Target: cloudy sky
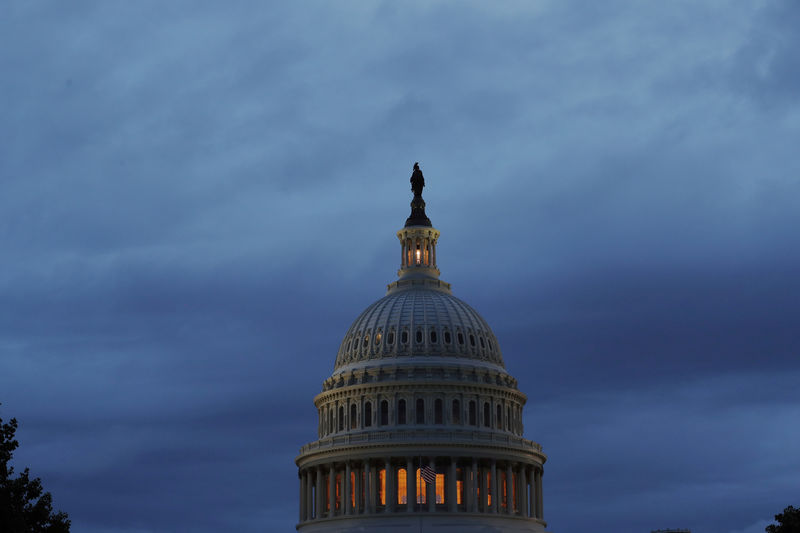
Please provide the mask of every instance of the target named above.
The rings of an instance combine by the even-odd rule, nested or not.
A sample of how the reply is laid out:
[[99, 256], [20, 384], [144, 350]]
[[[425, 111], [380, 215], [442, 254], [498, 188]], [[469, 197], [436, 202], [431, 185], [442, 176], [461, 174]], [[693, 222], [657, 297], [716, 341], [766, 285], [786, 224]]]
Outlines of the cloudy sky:
[[19, 418], [17, 466], [29, 466], [81, 533], [293, 531], [297, 515], [296, 452], [317, 433], [313, 403], [349, 323], [395, 279], [399, 254], [395, 234], [409, 213], [411, 165], [418, 160], [426, 176], [428, 213], [441, 234], [438, 257], [443, 279], [486, 318], [500, 340], [507, 366], [527, 395], [526, 436], [542, 444], [549, 458], [544, 479], [545, 516], [552, 532], [642, 532], [680, 526], [698, 533], [756, 533], [787, 505], [800, 505], [800, 238], [800, 4], [793, 1], [683, 1], [333, 2], [71, 1], [4, 0], [0, 6], [0, 418]]

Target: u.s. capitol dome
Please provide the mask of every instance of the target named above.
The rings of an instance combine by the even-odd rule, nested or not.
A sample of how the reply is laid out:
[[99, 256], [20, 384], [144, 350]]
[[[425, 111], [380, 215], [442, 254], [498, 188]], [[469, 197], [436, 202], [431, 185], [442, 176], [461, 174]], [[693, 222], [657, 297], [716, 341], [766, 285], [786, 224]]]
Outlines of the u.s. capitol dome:
[[425, 181], [417, 164], [411, 178], [413, 194], [411, 214], [397, 236], [401, 245], [401, 261], [397, 280], [387, 286], [386, 295], [366, 308], [354, 321], [341, 342], [332, 375], [323, 382], [322, 392], [313, 399], [318, 412], [318, 439], [302, 447], [296, 460], [300, 482], [299, 530], [303, 532], [426, 531], [443, 533], [482, 532], [542, 532], [546, 524], [543, 519], [542, 476], [545, 458], [540, 445], [523, 437], [522, 410], [527, 398], [517, 387], [517, 381], [506, 372], [499, 342], [485, 320], [473, 308], [453, 295], [449, 284], [440, 279], [435, 248], [440, 234], [427, 218], [421, 192]]

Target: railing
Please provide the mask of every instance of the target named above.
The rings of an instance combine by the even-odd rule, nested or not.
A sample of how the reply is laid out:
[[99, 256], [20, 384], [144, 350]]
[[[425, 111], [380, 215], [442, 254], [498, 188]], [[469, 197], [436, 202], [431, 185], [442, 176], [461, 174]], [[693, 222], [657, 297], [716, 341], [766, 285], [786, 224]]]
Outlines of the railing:
[[375, 431], [334, 436], [321, 439], [303, 446], [300, 450], [300, 455], [319, 450], [326, 450], [340, 446], [374, 443], [376, 444], [409, 442], [418, 443], [430, 443], [434, 444], [451, 442], [469, 444], [493, 444], [504, 445], [541, 452], [541, 445], [537, 443], [517, 436], [485, 432], [478, 432], [422, 430], [401, 430], [399, 431]]

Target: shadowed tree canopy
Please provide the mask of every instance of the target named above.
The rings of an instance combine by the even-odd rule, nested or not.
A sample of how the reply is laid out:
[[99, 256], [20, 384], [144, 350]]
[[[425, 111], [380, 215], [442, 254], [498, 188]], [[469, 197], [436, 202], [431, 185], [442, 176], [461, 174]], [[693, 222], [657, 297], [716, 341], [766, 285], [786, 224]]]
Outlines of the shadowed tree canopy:
[[774, 520], [779, 523], [777, 524], [768, 525], [764, 530], [768, 533], [800, 533], [800, 509], [796, 509], [791, 505], [784, 509], [783, 513], [775, 515]]
[[41, 532], [54, 533], [70, 532], [70, 521], [66, 512], [52, 512], [52, 497], [50, 493], [44, 492], [39, 478], [30, 479], [29, 468], [25, 468], [15, 479], [14, 468], [9, 466], [14, 450], [18, 447], [18, 441], [14, 439], [18, 421], [13, 418], [6, 424], [0, 417], [0, 531], [7, 533], [37, 533]]

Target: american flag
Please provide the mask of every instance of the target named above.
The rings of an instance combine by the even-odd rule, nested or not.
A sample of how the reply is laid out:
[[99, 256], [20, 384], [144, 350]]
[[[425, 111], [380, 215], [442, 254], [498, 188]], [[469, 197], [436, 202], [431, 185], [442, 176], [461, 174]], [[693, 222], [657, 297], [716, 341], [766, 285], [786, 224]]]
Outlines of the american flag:
[[423, 480], [427, 483], [435, 483], [436, 479], [436, 471], [429, 466], [424, 466], [421, 470], [421, 476]]

